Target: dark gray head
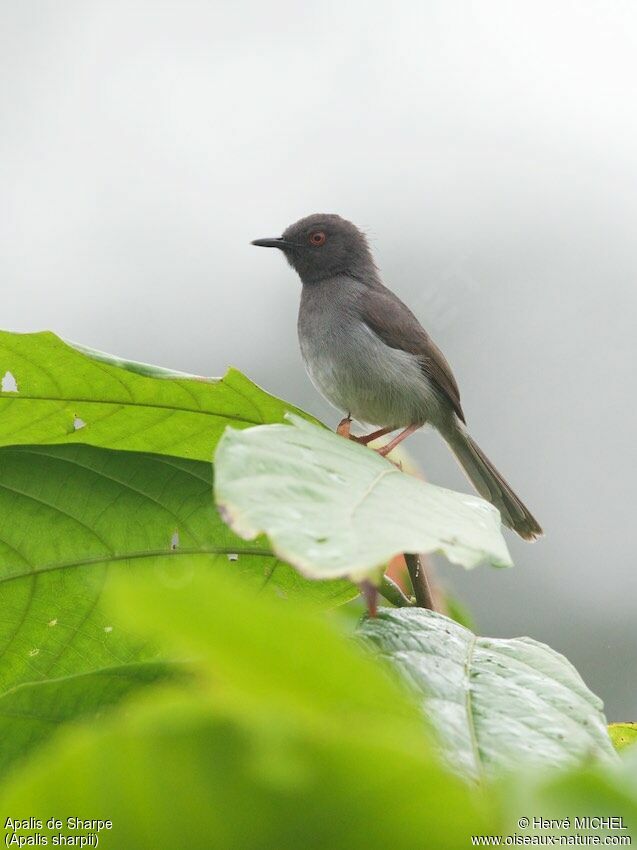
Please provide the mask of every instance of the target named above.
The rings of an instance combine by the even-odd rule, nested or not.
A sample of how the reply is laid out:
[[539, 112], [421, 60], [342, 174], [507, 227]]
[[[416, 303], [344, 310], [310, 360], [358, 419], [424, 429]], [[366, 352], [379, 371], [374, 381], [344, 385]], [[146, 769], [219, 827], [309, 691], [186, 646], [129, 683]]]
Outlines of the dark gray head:
[[338, 275], [347, 275], [365, 281], [377, 278], [377, 272], [366, 237], [355, 225], [335, 214], [315, 214], [304, 218], [289, 226], [280, 237], [253, 240], [252, 245], [267, 247], [275, 247], [282, 250], [291, 266], [295, 269], [304, 283], [314, 283], [324, 279]]

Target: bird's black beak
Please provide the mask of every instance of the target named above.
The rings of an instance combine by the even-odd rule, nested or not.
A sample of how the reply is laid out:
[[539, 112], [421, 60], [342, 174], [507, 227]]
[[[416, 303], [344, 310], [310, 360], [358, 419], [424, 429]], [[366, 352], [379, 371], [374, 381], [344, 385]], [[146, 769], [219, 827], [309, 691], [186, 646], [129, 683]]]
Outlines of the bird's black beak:
[[284, 239], [279, 237], [280, 238], [265, 238], [253, 240], [250, 244], [261, 247], [270, 247], [282, 249], [291, 244]]

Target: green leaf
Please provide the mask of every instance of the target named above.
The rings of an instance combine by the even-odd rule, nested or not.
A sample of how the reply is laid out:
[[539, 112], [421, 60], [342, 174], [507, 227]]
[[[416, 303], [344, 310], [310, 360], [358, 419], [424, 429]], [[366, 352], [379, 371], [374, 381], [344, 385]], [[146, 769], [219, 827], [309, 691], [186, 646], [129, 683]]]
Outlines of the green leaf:
[[417, 707], [373, 658], [329, 623], [304, 610], [267, 597], [249, 597], [225, 575], [220, 581], [196, 567], [189, 582], [172, 590], [141, 578], [119, 583], [112, 593], [114, 609], [149, 640], [162, 642], [168, 655], [190, 651], [199, 673], [188, 686], [128, 703], [125, 710], [92, 727], [63, 733], [0, 789], [0, 809], [14, 818], [60, 816], [109, 817], [114, 829], [101, 833], [101, 847], [230, 850], [320, 850], [380, 850], [389, 847], [406, 850], [423, 845], [450, 850], [465, 846], [469, 835], [486, 831], [481, 794], [440, 767], [424, 735]]
[[225, 519], [237, 534], [251, 540], [264, 530], [277, 554], [309, 578], [334, 578], [348, 576], [356, 580], [371, 574], [399, 552], [443, 552], [450, 561], [470, 567], [486, 559], [498, 567], [512, 564], [502, 535], [498, 511], [482, 499], [437, 487], [401, 472], [392, 463], [371, 450], [290, 415], [292, 426], [276, 425], [239, 431], [227, 429], [217, 447], [215, 493]]
[[214, 575], [226, 571], [240, 573], [253, 590], [290, 596], [302, 595], [324, 605], [338, 604], [356, 596], [356, 589], [342, 582], [329, 584], [304, 581], [292, 568], [276, 560], [263, 539], [248, 545], [222, 524], [212, 500], [212, 466], [207, 463], [160, 455], [111, 451], [82, 445], [65, 446], [24, 446], [0, 449], [0, 589], [2, 604], [0, 623], [0, 692], [24, 682], [58, 677], [154, 658], [154, 648], [141, 646], [100, 604], [103, 592], [115, 576], [132, 571], [150, 575], [158, 585], [172, 587], [187, 580], [194, 564], [202, 564]]
[[545, 645], [529, 638], [497, 639], [479, 637], [447, 617], [421, 609], [381, 610], [378, 618], [365, 620], [360, 630], [364, 639], [394, 665], [422, 698], [425, 713], [437, 729], [442, 749], [450, 763], [459, 771], [473, 776], [514, 768], [522, 763], [554, 767], [569, 765], [588, 758], [613, 760], [615, 756], [606, 728], [602, 702], [588, 689], [575, 669], [565, 658]]
[[106, 710], [113, 707], [126, 698], [150, 685], [171, 680], [181, 674], [176, 668], [163, 663], [144, 663], [127, 665], [88, 673], [21, 685], [0, 695], [0, 776], [5, 774], [8, 767], [50, 738], [60, 724], [86, 719], [98, 720]]
[[0, 377], [2, 381], [0, 396], [0, 445], [20, 444], [87, 443], [98, 447], [153, 452], [209, 461], [217, 442], [227, 424], [240, 428], [262, 423], [281, 422], [286, 411], [297, 410], [263, 391], [239, 372], [231, 368], [222, 379], [204, 379], [120, 359], [65, 343], [52, 333], [20, 334], [0, 331]]
[[613, 744], [618, 751], [622, 750], [627, 747], [637, 744], [637, 723], [633, 722], [619, 722], [609, 724], [608, 730]]

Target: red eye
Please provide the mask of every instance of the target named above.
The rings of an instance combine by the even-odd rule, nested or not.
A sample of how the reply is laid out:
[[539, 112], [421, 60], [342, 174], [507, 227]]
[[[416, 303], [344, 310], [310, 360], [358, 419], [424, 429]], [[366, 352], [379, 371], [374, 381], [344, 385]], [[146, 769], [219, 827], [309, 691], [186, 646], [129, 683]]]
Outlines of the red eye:
[[312, 245], [316, 247], [320, 247], [324, 244], [326, 240], [326, 236], [324, 232], [318, 231], [319, 232], [314, 232], [310, 235], [309, 240]]

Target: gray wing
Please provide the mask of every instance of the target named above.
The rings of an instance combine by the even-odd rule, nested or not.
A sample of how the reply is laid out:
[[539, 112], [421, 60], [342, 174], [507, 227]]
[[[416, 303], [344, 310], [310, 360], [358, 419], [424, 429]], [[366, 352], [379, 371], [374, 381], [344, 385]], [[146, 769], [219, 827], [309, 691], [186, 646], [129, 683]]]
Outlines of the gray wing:
[[389, 347], [419, 356], [422, 371], [447, 399], [461, 421], [465, 422], [460, 400], [459, 390], [451, 369], [443, 354], [435, 344], [406, 305], [387, 288], [365, 288], [360, 298], [359, 305], [362, 319], [373, 332]]

